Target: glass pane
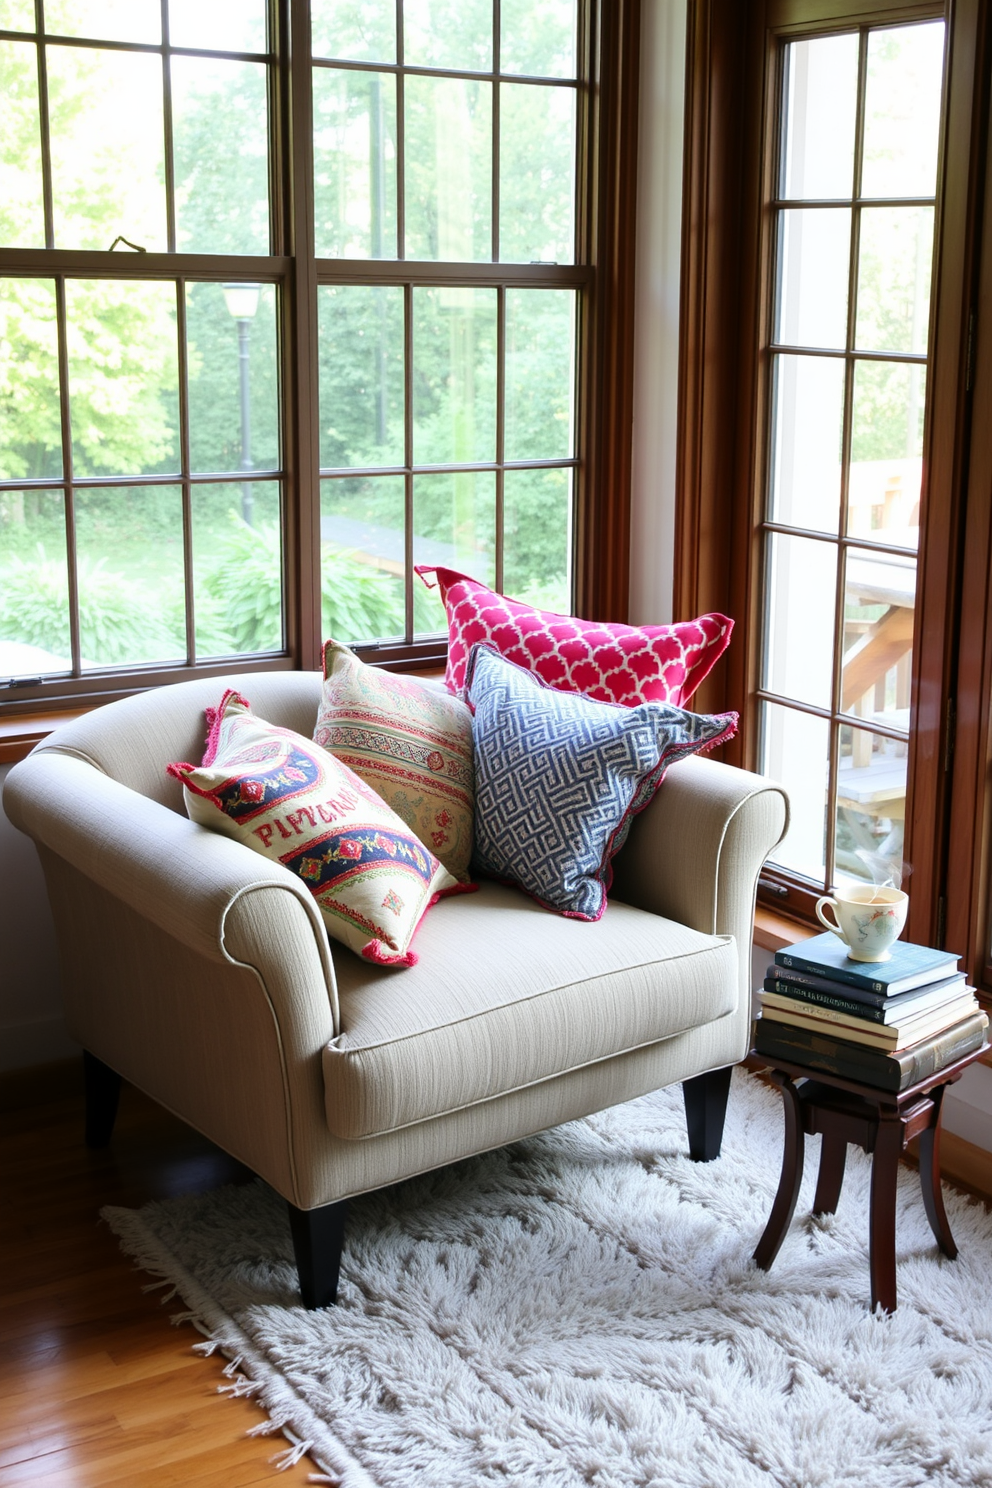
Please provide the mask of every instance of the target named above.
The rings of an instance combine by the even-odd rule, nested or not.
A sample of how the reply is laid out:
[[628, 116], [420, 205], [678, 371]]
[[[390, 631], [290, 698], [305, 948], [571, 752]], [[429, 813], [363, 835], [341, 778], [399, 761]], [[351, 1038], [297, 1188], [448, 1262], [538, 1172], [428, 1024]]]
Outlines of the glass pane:
[[85, 48], [47, 47], [50, 106], [55, 235], [56, 247], [108, 249], [119, 234], [150, 251], [167, 250], [163, 154], [162, 62], [159, 56]]
[[71, 670], [69, 613], [64, 502], [62, 491], [0, 492], [0, 678], [42, 675]]
[[871, 882], [901, 886], [908, 744], [846, 725], [840, 729], [840, 753], [838, 771], [834, 878], [838, 882]]
[[866, 350], [926, 353], [929, 318], [934, 219], [933, 207], [916, 208], [871, 208], [862, 211], [859, 252], [856, 346]]
[[772, 520], [788, 525], [836, 533], [839, 525], [843, 409], [845, 365], [842, 359], [780, 355], [774, 359], [773, 386], [772, 464], [770, 486], [770, 513]]
[[496, 371], [496, 293], [495, 289], [449, 288], [414, 288], [413, 295], [414, 458], [418, 464], [460, 463], [494, 461], [495, 455]]
[[916, 548], [919, 539], [923, 420], [926, 391], [926, 368], [921, 365], [897, 365], [878, 362], [857, 362], [855, 371], [848, 525], [849, 534]]
[[312, 56], [390, 63], [396, 61], [396, 0], [311, 0]]
[[67, 280], [66, 286], [69, 360], [69, 386], [74, 469], [77, 476], [178, 472], [178, 382], [175, 286], [170, 283]]
[[182, 502], [180, 486], [76, 490], [75, 502], [81, 659], [84, 670], [186, 658], [184, 599]]
[[191, 471], [196, 472], [279, 469], [279, 394], [275, 287], [270, 285], [225, 286], [214, 283], [188, 283], [186, 293], [189, 378], [189, 428]]
[[780, 343], [842, 349], [846, 345], [851, 214], [847, 208], [783, 210], [780, 214], [780, 243], [779, 250], [780, 282], [777, 312], [776, 338]]
[[574, 291], [506, 290], [506, 366], [505, 459], [512, 460], [566, 458], [573, 454], [573, 397], [575, 310]]
[[318, 290], [318, 335], [320, 366], [320, 463], [323, 468], [394, 466], [404, 464], [404, 373], [403, 288], [388, 286], [321, 286]]
[[35, 32], [35, 11], [34, 0], [0, 0], [0, 30]]
[[768, 566], [765, 673], [764, 686], [779, 695], [828, 709], [831, 705], [834, 620], [836, 593], [837, 550], [832, 544], [772, 533]]
[[491, 260], [492, 85], [478, 81], [410, 76], [406, 79], [406, 257], [454, 262]]
[[500, 0], [500, 70], [505, 73], [570, 78], [576, 77], [577, 0]]
[[267, 50], [265, 0], [169, 0], [170, 41], [173, 46], [241, 52], [263, 52]]
[[269, 249], [266, 65], [199, 58], [173, 57], [172, 74], [176, 184], [177, 246], [187, 252], [266, 255]]
[[405, 631], [405, 485], [403, 476], [352, 478], [321, 482], [322, 637], [348, 642], [401, 637]]
[[931, 196], [935, 195], [944, 40], [944, 22], [936, 22], [874, 31], [869, 34], [861, 195], [868, 197]]
[[0, 480], [41, 479], [62, 474], [61, 431], [55, 290], [52, 280], [0, 280]]
[[162, 41], [160, 0], [45, 0], [45, 28], [47, 34], [156, 44]]
[[197, 658], [279, 650], [283, 648], [282, 562], [279, 484], [251, 481], [240, 484], [213, 484], [192, 487], [192, 531]]
[[[465, 472], [440, 475], [424, 475], [415, 478], [413, 504], [414, 564], [435, 564], [453, 567], [490, 586], [495, 582], [495, 474], [490, 472]], [[418, 634], [434, 634], [446, 632], [447, 624], [439, 588], [428, 590], [419, 580], [414, 584], [415, 629]]]
[[910, 683], [916, 585], [916, 557], [881, 554], [851, 548], [847, 553], [845, 594], [842, 690], [842, 710], [885, 726], [909, 731]]
[[503, 546], [503, 589], [505, 593], [543, 609], [566, 614], [572, 612], [571, 572], [572, 536], [572, 471], [565, 469], [507, 471], [504, 478]]
[[492, 0], [404, 0], [404, 60], [409, 65], [476, 71], [490, 71], [492, 66], [493, 12]]
[[396, 258], [396, 83], [392, 76], [320, 68], [313, 71], [314, 139], [315, 242], [317, 257]]
[[3, 127], [0, 131], [0, 246], [45, 247], [45, 237], [37, 69], [37, 48], [32, 44], [3, 41], [0, 45], [0, 95], [3, 99]]
[[574, 259], [575, 92], [570, 88], [501, 84], [500, 99], [500, 261], [573, 263]]
[[791, 43], [786, 46], [786, 84], [782, 192], [786, 199], [851, 198], [853, 189], [859, 38], [857, 32]]
[[784, 839], [773, 851], [773, 862], [823, 884], [826, 879], [826, 800], [828, 784], [829, 725], [824, 719], [765, 702], [762, 706], [762, 772], [784, 784], [790, 795], [790, 826]]

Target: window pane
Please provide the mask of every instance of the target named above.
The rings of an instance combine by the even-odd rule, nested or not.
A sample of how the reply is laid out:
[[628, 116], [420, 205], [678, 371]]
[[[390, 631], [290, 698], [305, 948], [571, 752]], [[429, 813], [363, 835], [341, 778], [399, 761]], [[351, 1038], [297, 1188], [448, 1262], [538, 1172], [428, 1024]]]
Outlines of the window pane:
[[157, 44], [162, 42], [160, 0], [45, 0], [45, 28], [47, 34]]
[[276, 482], [198, 485], [192, 488], [192, 525], [196, 649], [198, 658], [277, 650], [283, 647], [282, 567], [279, 488]]
[[317, 257], [396, 258], [396, 84], [392, 76], [321, 68], [313, 70], [315, 233]]
[[197, 58], [173, 57], [172, 66], [178, 248], [188, 252], [265, 255], [269, 249], [266, 65]]
[[391, 63], [396, 60], [396, 38], [395, 31], [396, 11], [395, 0], [311, 0], [312, 56]]
[[507, 471], [504, 478], [503, 546], [503, 588], [506, 593], [533, 605], [560, 613], [572, 613], [571, 570], [572, 471], [567, 469]]
[[912, 555], [897, 556], [850, 548], [847, 553], [846, 567], [842, 709], [887, 727], [909, 730], [910, 682], [916, 584], [916, 560]]
[[845, 365], [841, 359], [780, 355], [775, 358], [773, 373], [773, 418], [770, 516], [773, 520], [789, 525], [837, 533], [839, 521], [841, 477], [841, 459]]
[[[495, 474], [490, 472], [463, 472], [443, 475], [423, 475], [414, 479], [414, 563], [450, 566], [466, 573], [487, 585], [493, 585], [495, 578]], [[447, 624], [439, 588], [429, 590], [418, 580], [414, 588], [415, 612], [415, 630], [419, 633], [436, 634], [446, 632]]]
[[506, 398], [505, 459], [512, 460], [566, 458], [573, 454], [573, 402], [575, 299], [574, 291], [506, 290]]
[[372, 478], [350, 478], [321, 482], [321, 511], [322, 636], [346, 642], [401, 637], [405, 631], [405, 484], [402, 475]]
[[824, 719], [765, 702], [762, 706], [762, 772], [783, 783], [790, 794], [790, 825], [784, 840], [774, 849], [773, 862], [823, 884], [826, 878], [825, 858], [826, 826], [825, 808], [828, 782], [829, 725]]
[[318, 290], [318, 334], [320, 365], [320, 461], [322, 468], [393, 466], [404, 464], [404, 377], [403, 288], [390, 286], [321, 286]]
[[836, 812], [835, 879], [839, 882], [851, 881], [901, 884], [908, 744], [846, 725], [840, 729], [840, 750]]
[[33, 676], [71, 670], [71, 662], [64, 501], [62, 491], [0, 492], [0, 677]]
[[37, 69], [37, 48], [32, 44], [3, 41], [0, 45], [0, 94], [3, 98], [3, 126], [0, 132], [0, 246], [45, 247], [45, 237]]
[[496, 363], [496, 290], [490, 289], [452, 288], [415, 288], [413, 292], [414, 348], [414, 457], [418, 464], [459, 463], [494, 461], [495, 455]]
[[786, 199], [852, 197], [856, 116], [859, 38], [857, 33], [791, 43], [786, 47], [786, 89], [782, 192]]
[[856, 346], [868, 350], [926, 353], [930, 298], [931, 267], [934, 227], [933, 207], [916, 208], [873, 208], [862, 211], [859, 254]]
[[186, 658], [184, 600], [182, 503], [180, 486], [76, 490], [75, 501], [81, 658], [84, 670]]
[[857, 362], [855, 371], [848, 525], [848, 533], [916, 548], [919, 537], [923, 418], [926, 393], [926, 368], [921, 365], [897, 365], [878, 362]]
[[501, 84], [500, 97], [500, 255], [501, 261], [572, 263], [574, 258], [575, 92], [569, 88]]
[[150, 251], [167, 250], [163, 155], [162, 63], [159, 56], [52, 46], [47, 48], [50, 101], [55, 240], [58, 248], [94, 248], [106, 251], [119, 234]]
[[777, 694], [824, 708], [831, 707], [834, 619], [836, 595], [837, 550], [832, 544], [772, 533], [768, 566], [765, 675], [764, 686]]
[[933, 196], [935, 192], [945, 23], [937, 21], [925, 24], [873, 31], [869, 37], [861, 195], [869, 197]]
[[35, 32], [35, 9], [33, 0], [0, 0], [0, 30]]
[[[192, 472], [279, 469], [279, 396], [275, 286], [236, 286], [244, 298], [243, 304], [217, 283], [194, 283], [186, 288], [189, 383], [189, 431]], [[255, 311], [235, 318], [227, 302], [229, 297], [236, 312]]]
[[265, 0], [169, 0], [170, 42], [175, 46], [242, 52], [263, 52], [267, 50]]
[[785, 344], [842, 349], [846, 345], [851, 212], [845, 208], [814, 210], [783, 210], [780, 214], [780, 285], [776, 321], [776, 341]]
[[576, 0], [500, 0], [500, 70], [504, 72], [534, 76], [572, 78], [576, 76], [576, 43], [577, 27]]
[[61, 432], [55, 290], [52, 280], [0, 280], [0, 480], [41, 479], [62, 474]]
[[408, 65], [483, 71], [492, 69], [493, 9], [491, 0], [403, 0], [405, 61]]
[[77, 476], [178, 472], [178, 391], [175, 286], [167, 283], [68, 280], [66, 285], [69, 359], [69, 385], [74, 469]]
[[467, 80], [409, 76], [406, 80], [406, 257], [454, 262], [491, 260], [492, 84]]

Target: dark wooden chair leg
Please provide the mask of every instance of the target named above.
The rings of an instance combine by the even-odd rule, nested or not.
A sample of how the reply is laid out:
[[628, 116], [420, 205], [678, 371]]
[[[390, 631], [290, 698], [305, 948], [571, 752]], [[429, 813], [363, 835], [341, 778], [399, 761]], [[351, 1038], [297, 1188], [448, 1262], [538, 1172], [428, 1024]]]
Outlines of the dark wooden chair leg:
[[817, 1184], [812, 1211], [815, 1215], [835, 1213], [838, 1204], [844, 1178], [848, 1143], [845, 1139], [835, 1134], [825, 1134], [822, 1139], [821, 1156]]
[[924, 1208], [941, 1252], [950, 1259], [956, 1259], [958, 1251], [952, 1236], [943, 1203], [940, 1175], [939, 1152], [940, 1122], [942, 1101], [946, 1085], [932, 1092], [935, 1110], [930, 1126], [919, 1135], [919, 1170]]
[[711, 1161], [719, 1157], [720, 1153], [732, 1073], [732, 1066], [714, 1070], [682, 1082], [689, 1143], [689, 1154], [693, 1161]]
[[117, 1114], [121, 1084], [121, 1076], [88, 1051], [84, 1051], [85, 1131], [85, 1145], [92, 1149], [99, 1149], [107, 1146], [112, 1134]]
[[873, 1154], [870, 1207], [870, 1253], [871, 1307], [889, 1313], [894, 1312], [897, 1304], [895, 1247], [896, 1243], [896, 1202], [899, 1161], [902, 1149], [902, 1124], [898, 1117], [887, 1119], [883, 1116], [879, 1119]]
[[348, 1204], [345, 1200], [310, 1210], [302, 1210], [287, 1201], [295, 1255], [303, 1304], [310, 1311], [333, 1304], [336, 1299]]
[[785, 1125], [785, 1134], [783, 1162], [779, 1185], [769, 1219], [753, 1254], [753, 1259], [760, 1269], [768, 1270], [776, 1257], [793, 1218], [803, 1175], [805, 1144], [803, 1120], [799, 1089], [786, 1075], [775, 1075], [776, 1082], [781, 1084]]

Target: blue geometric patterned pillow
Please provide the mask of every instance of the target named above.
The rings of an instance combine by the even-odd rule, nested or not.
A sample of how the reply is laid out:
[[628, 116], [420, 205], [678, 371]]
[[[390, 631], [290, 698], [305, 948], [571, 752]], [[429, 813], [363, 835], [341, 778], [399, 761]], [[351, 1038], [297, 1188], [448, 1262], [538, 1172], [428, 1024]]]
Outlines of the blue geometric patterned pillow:
[[515, 883], [545, 907], [577, 919], [596, 920], [603, 914], [612, 874], [610, 861], [625, 841], [633, 816], [650, 802], [670, 763], [729, 739], [736, 730], [737, 714], [697, 715], [666, 703], [648, 703], [629, 708], [555, 690], [487, 645], [475, 645], [469, 662], [466, 697], [472, 711], [476, 780], [475, 852], [472, 866], [480, 872]]

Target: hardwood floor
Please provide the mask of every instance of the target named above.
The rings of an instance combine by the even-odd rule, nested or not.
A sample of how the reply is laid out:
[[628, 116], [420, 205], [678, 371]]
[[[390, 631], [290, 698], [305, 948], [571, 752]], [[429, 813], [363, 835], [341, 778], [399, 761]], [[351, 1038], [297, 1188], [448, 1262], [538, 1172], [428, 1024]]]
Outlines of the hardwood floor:
[[281, 1434], [253, 1439], [243, 1434], [264, 1416], [250, 1401], [218, 1396], [224, 1359], [206, 1359], [190, 1350], [199, 1337], [190, 1326], [171, 1327], [169, 1317], [182, 1303], [160, 1304], [159, 1293], [141, 1291], [148, 1278], [134, 1269], [97, 1213], [107, 1203], [137, 1206], [148, 1199], [208, 1188], [247, 1177], [245, 1170], [195, 1132], [129, 1087], [124, 1088], [115, 1136], [107, 1151], [92, 1154], [83, 1146], [81, 1071], [59, 1097], [0, 1114], [0, 1486], [42, 1488], [173, 1488], [243, 1488], [257, 1484], [302, 1484], [314, 1469], [307, 1459], [278, 1476], [268, 1460], [287, 1445]]

